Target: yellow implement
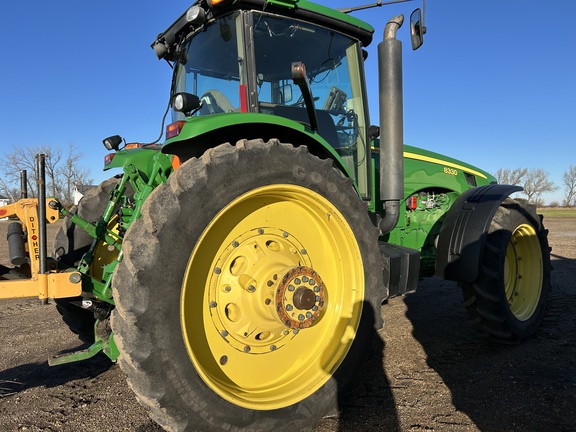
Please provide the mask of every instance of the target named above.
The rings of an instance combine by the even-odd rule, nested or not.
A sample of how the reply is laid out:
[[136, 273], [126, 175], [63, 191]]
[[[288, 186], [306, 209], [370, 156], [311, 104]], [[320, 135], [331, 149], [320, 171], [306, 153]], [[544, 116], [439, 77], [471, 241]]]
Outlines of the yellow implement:
[[[13, 224], [20, 224], [21, 228], [14, 225], [15, 231], [9, 237], [21, 237], [10, 240], [10, 248], [17, 251], [10, 254], [12, 264], [19, 266], [12, 270], [0, 267], [6, 274], [0, 274], [0, 299], [30, 297], [39, 297], [40, 299], [72, 297], [81, 295], [81, 283], [82, 277], [79, 272], [59, 272], [54, 268], [48, 269], [46, 258], [42, 252], [42, 244], [46, 245], [41, 224], [54, 223], [59, 220], [59, 212], [47, 205], [43, 210], [46, 214], [45, 219], [39, 217], [38, 199], [22, 199], [17, 202], [0, 208], [0, 218], [18, 218], [20, 222], [13, 222]], [[22, 236], [18, 236], [17, 231], [22, 232]]]

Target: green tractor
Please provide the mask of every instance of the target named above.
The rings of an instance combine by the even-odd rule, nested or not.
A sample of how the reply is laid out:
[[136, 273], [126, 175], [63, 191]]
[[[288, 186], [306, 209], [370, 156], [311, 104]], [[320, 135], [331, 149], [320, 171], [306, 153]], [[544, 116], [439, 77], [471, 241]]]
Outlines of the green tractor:
[[[118, 136], [108, 137], [105, 169], [120, 168], [124, 172], [87, 193], [76, 208], [67, 210], [40, 190], [38, 200], [25, 200], [0, 209], [0, 216], [18, 216], [9, 234], [10, 257], [17, 270], [3, 268], [4, 279], [19, 271], [18, 279], [0, 281], [0, 298], [34, 296], [53, 298], [66, 323], [90, 347], [51, 358], [50, 364], [61, 364], [90, 357], [101, 351], [119, 363], [138, 399], [148, 408], [153, 419], [168, 430], [311, 430], [325, 414], [333, 411], [365, 360], [375, 330], [382, 326], [381, 307], [385, 299], [415, 290], [421, 277], [435, 275], [459, 282], [472, 323], [488, 338], [505, 343], [518, 343], [533, 335], [541, 322], [550, 288], [550, 251], [542, 221], [531, 205], [509, 196], [521, 188], [497, 184], [491, 175], [469, 164], [403, 144], [401, 43], [395, 38], [404, 16], [389, 20], [378, 48], [380, 127], [370, 125], [364, 71], [365, 48], [372, 42], [373, 28], [351, 15], [304, 0], [198, 0], [152, 43], [153, 50], [173, 68], [170, 123], [163, 144], [127, 144]], [[54, 222], [63, 214], [66, 222], [57, 234], [52, 257], [48, 257], [44, 224]], [[419, 48], [425, 28], [418, 8], [409, 20], [413, 47]]]

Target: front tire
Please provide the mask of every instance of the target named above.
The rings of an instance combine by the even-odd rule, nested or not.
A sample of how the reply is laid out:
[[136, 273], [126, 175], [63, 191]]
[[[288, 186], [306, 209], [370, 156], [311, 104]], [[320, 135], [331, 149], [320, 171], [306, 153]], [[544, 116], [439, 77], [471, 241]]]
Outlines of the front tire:
[[371, 223], [364, 205], [355, 192], [350, 181], [332, 167], [332, 163], [309, 154], [306, 147], [255, 140], [222, 145], [206, 152], [202, 158], [188, 160], [171, 176], [168, 183], [155, 189], [142, 208], [142, 218], [134, 222], [126, 234], [123, 247], [124, 257], [112, 279], [116, 308], [111, 319], [116, 342], [121, 351], [120, 364], [139, 400], [150, 408], [153, 419], [169, 430], [311, 430], [326, 413], [337, 407], [339, 394], [353, 378], [373, 334], [374, 322], [379, 321], [383, 287], [377, 239], [379, 232]]
[[[52, 256], [58, 259], [63, 264], [69, 267], [76, 267], [84, 254], [88, 251], [93, 241], [92, 237], [84, 230], [71, 222], [69, 217], [65, 217], [63, 226], [59, 228], [55, 236]], [[73, 333], [77, 334], [79, 339], [83, 342], [91, 344], [95, 339], [95, 332], [94, 327], [96, 320], [94, 313], [81, 307], [83, 297], [60, 298], [55, 300], [56, 308], [63, 320]], [[91, 222], [96, 222], [101, 218], [110, 198], [110, 193], [120, 182], [120, 178], [114, 177], [104, 181], [99, 185], [87, 191], [84, 197], [79, 201], [78, 205], [72, 208], [70, 211]]]
[[540, 218], [535, 211], [535, 207], [522, 200], [515, 200], [508, 198], [502, 203], [491, 222], [478, 278], [473, 284], [461, 283], [464, 297], [464, 304], [468, 311], [471, 321], [482, 334], [497, 342], [506, 343], [519, 343], [534, 335], [540, 325], [544, 315], [550, 290], [550, 249], [547, 239], [547, 233]]

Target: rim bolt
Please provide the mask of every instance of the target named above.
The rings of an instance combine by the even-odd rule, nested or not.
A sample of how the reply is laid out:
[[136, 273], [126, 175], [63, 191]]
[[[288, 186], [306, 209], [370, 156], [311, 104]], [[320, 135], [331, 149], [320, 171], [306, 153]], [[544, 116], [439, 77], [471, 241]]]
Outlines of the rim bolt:
[[263, 233], [264, 235], [264, 229], [260, 228], [258, 230], [258, 234], [262, 235]]
[[302, 282], [300, 278], [296, 278], [295, 277], [294, 282], [296, 285], [300, 285]]
[[221, 365], [225, 365], [227, 363], [228, 359], [226, 355], [223, 356], [222, 355], [219, 361]]
[[271, 303], [271, 299], [266, 298], [268, 299], [265, 300], [265, 304], [268, 305], [272, 304]]
[[295, 290], [295, 287], [293, 285], [289, 285], [288, 287], [288, 291], [289, 291], [291, 292]]
[[301, 252], [302, 255], [306, 255], [307, 254], [307, 250], [306, 249], [302, 249]]
[[225, 338], [226, 337], [227, 337], [229, 333], [225, 330], [222, 330], [220, 333], [221, 336]]
[[230, 286], [226, 286], [225, 288], [225, 292], [230, 292], [231, 291], [231, 287]]
[[275, 345], [271, 345], [270, 348], [271, 351], [275, 351], [277, 348]]
[[256, 291], [256, 287], [252, 286], [254, 285], [249, 285], [247, 288], [248, 292], [252, 293]]
[[312, 318], [312, 316], [313, 316], [311, 312], [306, 312], [306, 318]]
[[297, 335], [299, 333], [299, 329], [294, 329], [293, 332], [294, 335]]
[[211, 301], [210, 304], [210, 308], [214, 308], [217, 307], [217, 302], [213, 301]]
[[293, 306], [291, 304], [287, 304], [285, 309], [288, 311], [292, 311], [293, 310]]
[[220, 268], [216, 267], [214, 270], [214, 273], [217, 274], [221, 274], [222, 270]]
[[300, 315], [298, 317], [299, 321], [303, 321], [305, 318], [306, 317], [302, 314], [298, 314]]
[[249, 353], [251, 351], [251, 347], [249, 346], [245, 346], [244, 348], [244, 352], [247, 353]]
[[233, 247], [236, 248], [239, 246], [239, 242], [237, 241], [233, 241], [232, 244]]
[[283, 232], [283, 237], [286, 238], [289, 236], [289, 233], [285, 232]]
[[305, 283], [309, 281], [309, 278], [308, 277], [304, 275], [303, 277], [302, 275], [302, 281]]
[[320, 287], [318, 286], [314, 286], [313, 291], [316, 293], [320, 292]]

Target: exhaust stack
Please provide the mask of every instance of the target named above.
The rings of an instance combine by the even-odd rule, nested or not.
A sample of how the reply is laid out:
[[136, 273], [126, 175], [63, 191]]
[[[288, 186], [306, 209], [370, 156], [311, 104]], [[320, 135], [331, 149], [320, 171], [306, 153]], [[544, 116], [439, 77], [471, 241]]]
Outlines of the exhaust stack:
[[384, 28], [384, 40], [378, 45], [380, 132], [380, 198], [383, 202], [384, 210], [384, 215], [378, 226], [384, 235], [389, 232], [397, 225], [400, 212], [400, 203], [404, 196], [403, 125], [403, 100], [402, 77], [402, 42], [396, 39], [396, 33], [403, 23], [404, 15], [398, 15], [391, 19]]

